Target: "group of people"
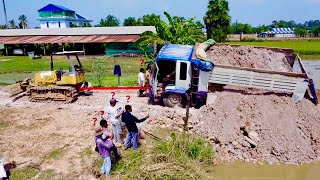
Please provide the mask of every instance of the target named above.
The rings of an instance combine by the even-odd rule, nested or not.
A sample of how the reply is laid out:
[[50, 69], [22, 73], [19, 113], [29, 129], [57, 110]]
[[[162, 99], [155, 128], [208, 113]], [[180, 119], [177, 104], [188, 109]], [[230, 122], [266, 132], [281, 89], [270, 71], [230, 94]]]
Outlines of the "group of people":
[[[104, 159], [103, 164], [101, 169], [101, 173], [109, 176], [111, 168], [111, 152], [113, 152], [115, 159], [120, 159], [121, 157], [118, 152], [116, 145], [113, 143], [120, 143], [125, 145], [125, 150], [131, 147], [131, 143], [133, 145], [133, 149], [136, 150], [138, 149], [138, 129], [136, 124], [144, 121], [148, 119], [149, 115], [142, 119], [138, 119], [138, 118], [131, 114], [132, 110], [132, 105], [126, 105], [123, 111], [122, 106], [117, 106], [117, 100], [113, 98], [110, 101], [110, 105], [106, 107], [105, 111], [106, 113], [106, 121], [103, 117], [100, 121], [99, 125], [95, 129], [95, 137], [94, 139], [96, 143], [96, 151], [98, 151], [101, 157]], [[121, 139], [122, 129], [127, 127], [128, 133], [125, 142]], [[112, 132], [110, 132], [108, 127], [109, 123], [112, 127]]]

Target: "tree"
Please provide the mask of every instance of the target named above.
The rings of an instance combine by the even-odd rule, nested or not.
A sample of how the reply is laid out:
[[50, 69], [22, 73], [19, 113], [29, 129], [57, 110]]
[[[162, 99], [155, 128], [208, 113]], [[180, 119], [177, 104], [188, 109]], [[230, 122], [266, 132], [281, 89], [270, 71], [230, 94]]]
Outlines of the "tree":
[[308, 30], [305, 28], [295, 28], [295, 30], [294, 31], [297, 36], [302, 37], [306, 37], [308, 33]]
[[106, 27], [119, 26], [120, 24], [120, 20], [113, 15], [109, 15], [104, 19], [102, 18], [97, 26], [100, 27]]
[[23, 14], [24, 15], [20, 15], [19, 18], [20, 23], [19, 24], [20, 28], [23, 29], [27, 28], [28, 24], [27, 26], [27, 17]]
[[9, 23], [9, 28], [14, 29], [16, 29], [16, 25], [14, 20], [10, 20]]
[[229, 5], [227, 0], [209, 0], [208, 10], [205, 16], [204, 17], [204, 21], [206, 26], [207, 32], [207, 38], [210, 38], [215, 40], [218, 42], [225, 42], [227, 38], [227, 34], [228, 34], [231, 21], [231, 17], [229, 15]]
[[137, 20], [133, 17], [129, 17], [125, 19], [123, 23], [123, 26], [135, 26], [137, 24]]
[[236, 21], [236, 23], [233, 23], [230, 29], [230, 33], [233, 34], [242, 34], [240, 33], [247, 34], [251, 34], [256, 33], [256, 29], [254, 28], [249, 24], [245, 24], [239, 23]]
[[143, 16], [143, 17], [138, 19], [137, 24], [137, 25], [148, 26], [156, 26], [160, 20], [160, 15], [157, 15], [153, 13], [152, 14], [148, 14]]
[[98, 86], [101, 87], [103, 83], [103, 81], [106, 76], [107, 69], [107, 65], [106, 61], [105, 61], [102, 59], [98, 59], [94, 61], [92, 65], [93, 75], [94, 79], [97, 83]]
[[197, 42], [205, 40], [204, 39], [204, 35], [202, 31], [203, 26], [200, 22], [196, 21], [195, 22], [195, 18], [190, 18], [186, 20], [184, 18], [180, 17], [173, 18], [166, 12], [164, 12], [165, 15], [168, 21], [168, 25], [164, 20], [159, 20], [157, 24], [155, 25], [157, 32], [158, 33], [148, 32], [143, 33], [142, 37], [137, 41], [138, 47], [146, 47], [146, 46], [154, 43], [162, 45], [165, 44], [186, 44], [193, 45]]

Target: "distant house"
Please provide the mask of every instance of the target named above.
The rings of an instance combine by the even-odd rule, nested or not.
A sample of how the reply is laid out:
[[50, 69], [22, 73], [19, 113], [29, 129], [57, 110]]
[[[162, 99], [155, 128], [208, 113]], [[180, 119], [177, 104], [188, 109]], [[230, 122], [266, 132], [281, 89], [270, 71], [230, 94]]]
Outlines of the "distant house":
[[75, 25], [75, 26], [79, 26], [83, 27], [89, 25], [92, 20], [89, 20], [78, 14], [75, 11], [59, 5], [50, 4], [38, 10], [39, 14], [39, 18], [40, 24], [41, 29], [50, 28], [69, 28]]
[[272, 28], [271, 31], [264, 32], [260, 33], [258, 37], [267, 38], [294, 38], [295, 36], [294, 30], [290, 28]]

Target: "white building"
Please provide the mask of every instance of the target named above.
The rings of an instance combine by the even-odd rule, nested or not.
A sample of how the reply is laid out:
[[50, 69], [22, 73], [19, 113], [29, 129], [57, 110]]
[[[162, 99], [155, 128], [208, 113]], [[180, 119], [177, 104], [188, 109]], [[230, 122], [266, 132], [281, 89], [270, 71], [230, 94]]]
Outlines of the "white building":
[[259, 37], [266, 38], [294, 38], [295, 36], [294, 30], [290, 28], [272, 28], [271, 31], [265, 32], [260, 33], [259, 36]]
[[74, 26], [83, 27], [88, 26], [92, 20], [89, 20], [81, 16], [74, 11], [65, 7], [58, 5], [50, 4], [38, 10], [39, 14], [40, 27], [43, 29], [48, 28], [69, 28]]

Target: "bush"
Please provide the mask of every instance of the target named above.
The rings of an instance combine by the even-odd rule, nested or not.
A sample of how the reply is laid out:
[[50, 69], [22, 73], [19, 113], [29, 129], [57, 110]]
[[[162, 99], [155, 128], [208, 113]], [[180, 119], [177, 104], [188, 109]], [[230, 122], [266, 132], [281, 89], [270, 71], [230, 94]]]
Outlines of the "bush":
[[[190, 158], [199, 162], [209, 162], [213, 159], [214, 155], [214, 152], [211, 144], [207, 142], [202, 139], [186, 134], [182, 134], [178, 135], [175, 133], [171, 133], [171, 138], [169, 141], [165, 142], [158, 142], [155, 146], [154, 150], [154, 154], [162, 154], [166, 156], [165, 159], [178, 159], [183, 162], [184, 161], [188, 161]], [[154, 160], [157, 161], [157, 159]]]
[[102, 59], [97, 59], [97, 60], [93, 62], [92, 66], [93, 74], [94, 78], [100, 88], [102, 86], [102, 82], [105, 77], [106, 77], [107, 73], [106, 74], [107, 70], [107, 63]]

